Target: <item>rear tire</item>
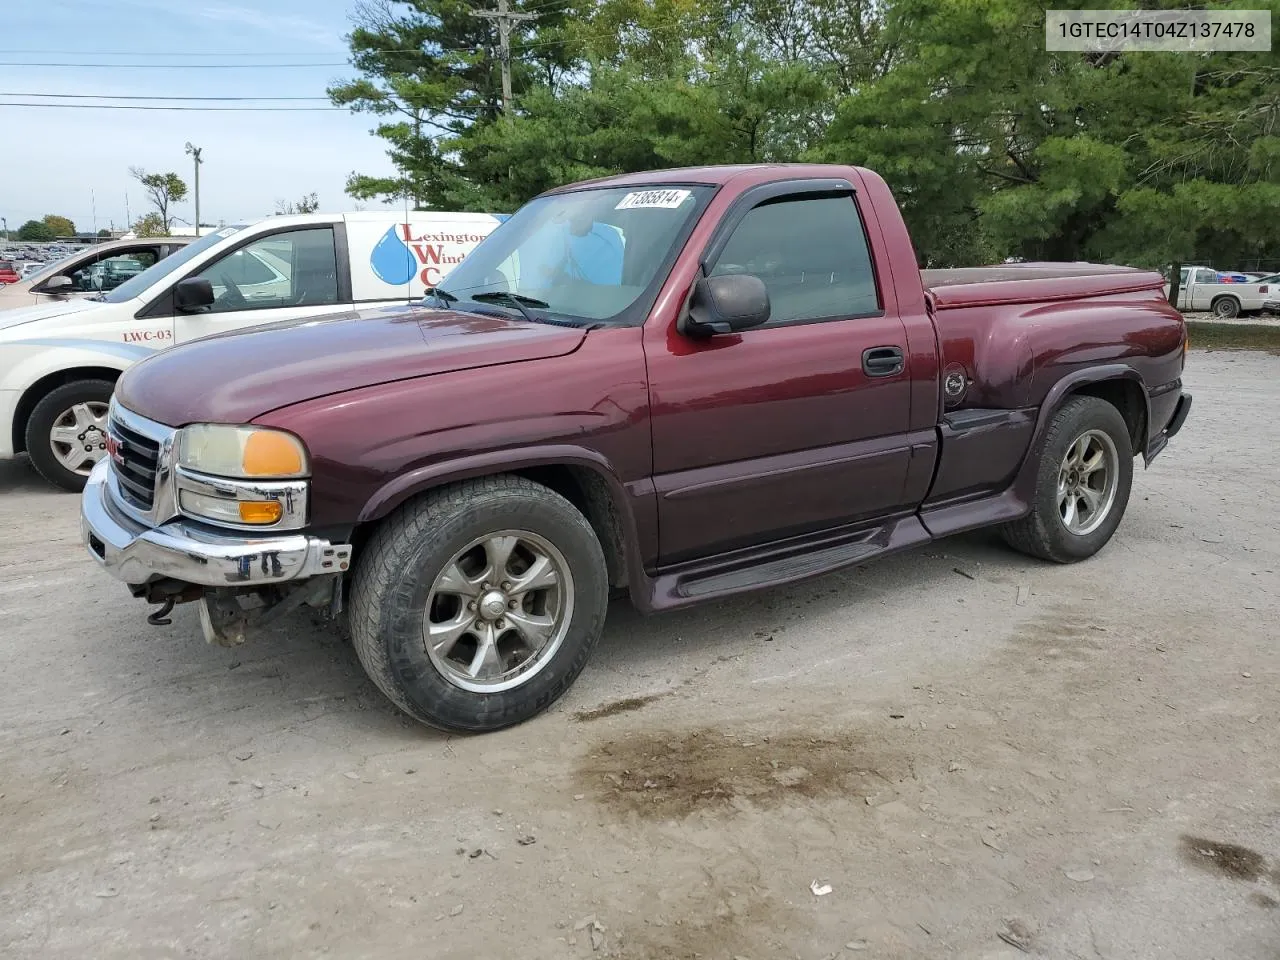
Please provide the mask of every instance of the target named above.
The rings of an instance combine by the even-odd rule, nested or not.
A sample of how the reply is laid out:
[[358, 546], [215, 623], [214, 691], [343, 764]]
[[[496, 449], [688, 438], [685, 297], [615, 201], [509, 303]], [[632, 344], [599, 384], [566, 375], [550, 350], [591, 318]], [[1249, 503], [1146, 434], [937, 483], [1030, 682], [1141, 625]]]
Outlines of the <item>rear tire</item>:
[[[26, 450], [32, 465], [46, 480], [68, 491], [83, 491], [91, 466], [106, 455], [105, 411], [114, 390], [114, 384], [108, 381], [95, 379], [74, 381], [55, 388], [37, 403], [28, 420], [25, 433]], [[54, 428], [69, 432], [70, 441], [54, 443]], [[87, 430], [84, 422], [86, 412], [99, 417], [98, 421]], [[77, 457], [84, 457], [78, 471], [68, 464]]]
[[384, 521], [356, 563], [349, 606], [352, 640], [363, 667], [380, 690], [405, 713], [428, 725], [449, 731], [489, 731], [520, 723], [550, 706], [577, 678], [602, 633], [608, 598], [606, 564], [598, 539], [585, 517], [560, 495], [527, 479], [504, 474], [442, 488], [407, 503]]
[[1233, 319], [1239, 316], [1241, 309], [1240, 303], [1235, 297], [1229, 296], [1222, 296], [1212, 302], [1211, 307], [1212, 312], [1215, 317], [1221, 319]]
[[[1070, 399], [1053, 415], [1041, 446], [1031, 513], [1002, 527], [1002, 536], [1011, 547], [1026, 554], [1059, 563], [1071, 563], [1093, 556], [1109, 541], [1121, 521], [1129, 499], [1133, 474], [1133, 452], [1128, 426], [1119, 411], [1108, 402], [1094, 397], [1078, 396]], [[1095, 457], [1100, 458], [1099, 466], [1092, 466]]]

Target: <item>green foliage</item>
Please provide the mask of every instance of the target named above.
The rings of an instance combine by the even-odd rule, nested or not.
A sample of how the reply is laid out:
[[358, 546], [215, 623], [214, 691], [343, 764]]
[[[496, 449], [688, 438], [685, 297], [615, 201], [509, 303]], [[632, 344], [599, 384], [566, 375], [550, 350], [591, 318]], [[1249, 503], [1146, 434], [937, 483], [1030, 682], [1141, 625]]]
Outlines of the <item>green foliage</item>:
[[160, 213], [154, 212], [142, 216], [132, 225], [133, 232], [139, 237], [145, 238], [167, 236], [170, 232]]
[[[148, 199], [155, 207], [161, 230], [159, 234], [145, 234], [148, 236], [167, 235], [172, 227], [173, 217], [170, 212], [171, 205], [182, 201], [186, 198], [188, 191], [187, 185], [176, 173], [150, 174], [140, 167], [130, 167], [130, 175], [141, 184]], [[148, 218], [144, 218], [137, 223], [142, 223]]]
[[51, 214], [47, 214], [42, 221], [56, 236], [74, 236], [76, 232], [75, 224], [69, 219], [62, 216]]
[[314, 191], [309, 194], [305, 194], [295, 201], [277, 200], [275, 215], [307, 214], [316, 212], [319, 208], [318, 194]]
[[30, 220], [20, 226], [15, 237], [20, 241], [35, 242], [48, 242], [55, 240], [55, 233], [44, 221]]
[[[496, 27], [462, 0], [373, 0], [358, 8], [350, 41], [359, 77], [329, 89], [334, 102], [374, 116], [397, 173], [389, 178], [351, 174], [351, 196], [453, 209], [509, 211], [549, 186], [619, 172], [687, 165], [809, 160], [866, 165], [882, 174], [896, 193], [923, 262], [939, 266], [1007, 259], [1097, 259], [1156, 265], [1178, 260], [1230, 261], [1274, 255], [1280, 238], [1280, 66], [1269, 54], [1049, 53], [1044, 50], [1044, 0], [664, 0], [530, 0], [515, 7], [538, 15], [512, 27], [514, 110], [503, 117]], [[1233, 5], [1270, 8], [1280, 21], [1280, 0]]]

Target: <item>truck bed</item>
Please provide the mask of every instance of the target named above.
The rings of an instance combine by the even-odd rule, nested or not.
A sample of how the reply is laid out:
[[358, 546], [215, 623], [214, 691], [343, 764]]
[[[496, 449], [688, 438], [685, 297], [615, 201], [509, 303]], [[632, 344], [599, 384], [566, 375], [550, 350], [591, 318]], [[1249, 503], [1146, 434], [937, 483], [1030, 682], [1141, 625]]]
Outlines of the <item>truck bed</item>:
[[921, 270], [922, 283], [932, 294], [939, 309], [1009, 303], [1024, 303], [1085, 298], [1163, 288], [1164, 280], [1160, 273], [1130, 267], [1087, 263], [1045, 263], [1040, 262], [977, 267]]

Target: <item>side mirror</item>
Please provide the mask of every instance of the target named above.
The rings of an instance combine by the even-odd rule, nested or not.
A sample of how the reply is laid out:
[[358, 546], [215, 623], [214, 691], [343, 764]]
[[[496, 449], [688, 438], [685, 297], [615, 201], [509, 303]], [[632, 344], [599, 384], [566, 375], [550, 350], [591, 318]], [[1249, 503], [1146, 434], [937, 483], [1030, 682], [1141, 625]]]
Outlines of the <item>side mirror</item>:
[[40, 293], [51, 293], [68, 292], [72, 288], [73, 283], [70, 277], [63, 275], [55, 275], [43, 283], [39, 291]]
[[763, 324], [770, 318], [771, 306], [767, 288], [759, 277], [748, 274], [731, 274], [727, 275], [699, 278], [694, 287], [687, 315], [682, 318], [679, 325], [680, 332], [691, 337], [700, 338], [720, 334], [730, 334]]
[[194, 277], [181, 280], [174, 288], [175, 306], [177, 310], [184, 312], [194, 312], [212, 305], [215, 299], [211, 281], [205, 278]]

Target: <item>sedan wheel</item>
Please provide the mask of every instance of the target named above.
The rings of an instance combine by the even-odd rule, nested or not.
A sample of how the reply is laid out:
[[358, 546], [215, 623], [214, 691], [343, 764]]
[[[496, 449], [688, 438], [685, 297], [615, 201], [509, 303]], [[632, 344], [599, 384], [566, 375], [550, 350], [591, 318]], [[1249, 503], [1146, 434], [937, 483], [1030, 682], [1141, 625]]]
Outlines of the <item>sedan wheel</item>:
[[78, 403], [67, 409], [56, 419], [49, 435], [50, 447], [55, 458], [68, 471], [87, 478], [94, 465], [106, 456], [107, 420], [108, 403], [90, 401]]

